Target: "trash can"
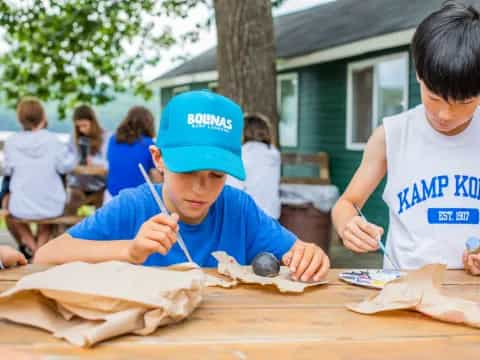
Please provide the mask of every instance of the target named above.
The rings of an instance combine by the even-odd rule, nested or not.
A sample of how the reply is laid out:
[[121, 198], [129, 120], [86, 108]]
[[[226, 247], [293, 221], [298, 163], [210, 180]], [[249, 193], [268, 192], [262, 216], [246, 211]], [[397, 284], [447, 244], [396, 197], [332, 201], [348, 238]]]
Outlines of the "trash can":
[[280, 200], [282, 205], [281, 210], [280, 223], [295, 234], [301, 240], [314, 243], [319, 246], [328, 254], [329, 252], [332, 229], [331, 216], [330, 212], [339, 195], [338, 188], [333, 185], [282, 184], [280, 185]]

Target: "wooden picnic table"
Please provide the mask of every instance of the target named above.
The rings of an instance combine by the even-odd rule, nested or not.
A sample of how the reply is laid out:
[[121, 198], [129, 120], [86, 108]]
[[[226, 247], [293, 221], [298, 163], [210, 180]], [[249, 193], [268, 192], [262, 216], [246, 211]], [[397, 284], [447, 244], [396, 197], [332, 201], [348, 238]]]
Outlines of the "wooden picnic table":
[[[378, 291], [349, 285], [338, 280], [339, 268], [330, 271], [328, 285], [307, 289], [305, 293], [296, 295], [279, 294], [275, 289], [248, 285], [241, 285], [233, 289], [207, 288], [203, 304], [185, 321], [175, 325], [161, 328], [148, 337], [125, 336], [102, 343], [91, 349], [81, 349], [55, 338], [45, 331], [0, 321], [0, 349], [4, 348], [44, 355], [49, 359], [186, 359], [351, 359], [359, 360], [368, 359], [394, 360], [399, 359], [477, 359], [480, 353], [480, 329], [438, 322], [416, 312], [402, 311], [367, 316], [351, 312], [344, 307], [346, 303], [359, 301]], [[462, 297], [480, 302], [480, 277], [469, 276], [462, 271], [448, 271], [443, 287], [446, 294]], [[4, 290], [14, 285], [16, 281], [26, 274], [44, 270], [44, 266], [31, 265], [0, 272], [0, 291]]]
[[104, 167], [100, 165], [77, 165], [72, 172], [73, 174], [78, 175], [84, 175], [101, 176], [105, 176], [108, 174], [108, 170]]

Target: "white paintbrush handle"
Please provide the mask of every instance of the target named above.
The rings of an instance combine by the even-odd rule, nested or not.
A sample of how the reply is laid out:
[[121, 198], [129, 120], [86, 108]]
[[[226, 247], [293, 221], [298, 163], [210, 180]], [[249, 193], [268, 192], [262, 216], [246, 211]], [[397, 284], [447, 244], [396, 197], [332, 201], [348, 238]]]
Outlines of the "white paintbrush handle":
[[[161, 199], [149, 177], [144, 168], [142, 164], [139, 163], [138, 165], [142, 174], [146, 181], [154, 198], [162, 213], [169, 215], [169, 213]], [[180, 232], [178, 232], [177, 237], [178, 243], [188, 260], [188, 261], [193, 263], [193, 260], [181, 236]]]

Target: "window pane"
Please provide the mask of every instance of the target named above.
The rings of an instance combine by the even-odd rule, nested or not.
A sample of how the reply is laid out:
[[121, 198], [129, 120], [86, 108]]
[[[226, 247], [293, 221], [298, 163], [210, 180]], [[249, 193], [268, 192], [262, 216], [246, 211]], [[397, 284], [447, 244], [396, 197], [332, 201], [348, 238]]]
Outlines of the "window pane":
[[376, 123], [379, 124], [384, 117], [396, 114], [406, 110], [405, 95], [405, 90], [407, 87], [407, 69], [406, 58], [399, 58], [397, 59], [389, 60], [378, 64], [377, 73], [377, 91], [378, 95], [377, 110], [377, 116]]
[[289, 79], [281, 79], [278, 84], [280, 93], [279, 106], [279, 142], [281, 146], [288, 146], [293, 147], [297, 146], [298, 141], [297, 140], [298, 116], [297, 109], [298, 93], [297, 80], [293, 78]]
[[352, 131], [352, 143], [366, 143], [372, 131], [372, 117], [373, 89], [373, 66], [353, 71], [353, 92]]

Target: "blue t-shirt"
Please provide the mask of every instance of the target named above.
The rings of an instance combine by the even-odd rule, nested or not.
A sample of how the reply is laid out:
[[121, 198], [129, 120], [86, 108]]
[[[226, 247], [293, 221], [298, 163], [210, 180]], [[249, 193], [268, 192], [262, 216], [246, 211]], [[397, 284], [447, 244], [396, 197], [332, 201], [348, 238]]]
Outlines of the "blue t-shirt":
[[115, 135], [112, 135], [109, 141], [108, 148], [107, 157], [109, 165], [109, 170], [107, 182], [107, 189], [112, 196], [116, 195], [122, 190], [128, 188], [137, 187], [145, 182], [137, 164], [141, 163], [147, 172], [154, 167], [153, 161], [149, 150], [149, 146], [154, 144], [152, 138], [143, 136], [132, 144], [122, 143], [117, 143]]
[[[265, 251], [272, 252], [279, 260], [293, 245], [297, 237], [262, 211], [250, 196], [242, 191], [229, 186], [225, 186], [216, 201], [212, 204], [206, 217], [201, 224], [191, 225], [179, 222], [181, 235], [194, 261], [199, 265], [205, 267], [217, 267], [217, 262], [211, 253], [218, 250], [225, 251], [232, 256], [241, 264], [250, 264], [255, 256], [260, 252]], [[67, 231], [71, 236], [78, 239], [97, 240], [129, 240], [134, 239], [142, 224], [160, 211], [146, 183], [136, 188], [124, 190], [94, 214]], [[167, 255], [156, 253], [148, 257], [143, 265], [156, 266], [166, 266], [187, 261], [179, 245], [176, 242]], [[159, 194], [162, 194], [161, 185], [155, 185]]]

